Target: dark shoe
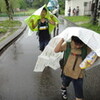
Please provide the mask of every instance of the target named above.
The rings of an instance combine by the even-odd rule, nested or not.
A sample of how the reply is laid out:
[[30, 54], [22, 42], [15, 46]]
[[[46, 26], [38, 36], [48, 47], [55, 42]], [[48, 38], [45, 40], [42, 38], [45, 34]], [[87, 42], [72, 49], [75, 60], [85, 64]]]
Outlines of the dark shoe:
[[40, 51], [43, 51], [45, 49], [40, 48]]
[[62, 95], [63, 100], [67, 100], [68, 99], [67, 95]]
[[67, 91], [66, 88], [61, 88], [61, 90], [62, 94], [61, 92], [63, 100], [67, 100], [68, 99], [67, 95]]

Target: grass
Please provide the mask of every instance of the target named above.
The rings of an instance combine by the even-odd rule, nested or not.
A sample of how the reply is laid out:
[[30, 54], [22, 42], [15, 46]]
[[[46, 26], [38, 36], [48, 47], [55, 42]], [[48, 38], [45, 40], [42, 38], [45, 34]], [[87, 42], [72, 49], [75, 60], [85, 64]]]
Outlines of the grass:
[[99, 28], [97, 24], [95, 25], [94, 25], [90, 23], [85, 23], [87, 24], [83, 24], [79, 25], [82, 27], [86, 27], [84, 28], [90, 29], [100, 34], [100, 25]]
[[6, 37], [1, 38], [0, 41], [4, 40], [6, 38], [10, 35], [12, 34], [20, 27], [22, 23], [16, 20], [12, 21], [6, 20], [4, 21], [0, 21], [0, 35], [1, 37], [6, 34], [7, 34]]
[[88, 16], [69, 16], [71, 17], [66, 17], [64, 18], [70, 20], [68, 21], [77, 22], [82, 22], [80, 21], [85, 22], [90, 20], [90, 17]]
[[77, 22], [82, 22], [85, 24], [81, 24], [78, 26], [84, 27], [88, 29], [90, 29], [98, 33], [100, 33], [100, 26], [99, 28], [97, 24], [95, 25], [94, 25], [91, 23], [84, 23], [85, 22], [89, 22], [90, 21], [90, 17], [88, 16], [72, 16], [70, 17], [65, 17], [65, 19], [67, 19], [72, 22], [76, 23]]
[[4, 34], [9, 31], [10, 31], [11, 28], [21, 26], [21, 22], [17, 21], [11, 21], [7, 20], [5, 21], [0, 21], [0, 34]]
[[[9, 32], [10, 33], [5, 36], [1, 38], [0, 37], [0, 42], [4, 40], [9, 36], [13, 34], [17, 29], [16, 27], [14, 30], [13, 28], [13, 30]], [[5, 34], [8, 32], [6, 31], [7, 32], [3, 34]]]
[[0, 28], [0, 34], [4, 34], [8, 31], [7, 30], [6, 28]]
[[12, 20], [14, 21], [12, 21], [7, 20], [3, 21], [0, 21], [0, 27], [7, 27], [5, 28], [10, 27], [14, 27], [22, 25], [21, 24], [21, 22], [17, 21]]

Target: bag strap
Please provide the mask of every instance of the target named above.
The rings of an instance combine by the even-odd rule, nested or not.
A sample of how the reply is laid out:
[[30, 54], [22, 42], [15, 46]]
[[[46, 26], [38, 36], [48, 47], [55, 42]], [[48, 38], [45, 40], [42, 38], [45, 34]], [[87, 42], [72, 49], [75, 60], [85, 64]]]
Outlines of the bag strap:
[[66, 63], [71, 50], [70, 42], [67, 42], [66, 50], [64, 52], [64, 57], [63, 55], [64, 61], [64, 65]]
[[87, 49], [86, 45], [81, 48], [82, 55], [81, 53], [82, 59], [83, 61], [87, 55]]
[[48, 26], [49, 20], [46, 18], [45, 17], [46, 21], [46, 25]]
[[38, 30], [39, 32], [39, 28], [41, 23], [40, 24], [40, 19], [38, 19]]

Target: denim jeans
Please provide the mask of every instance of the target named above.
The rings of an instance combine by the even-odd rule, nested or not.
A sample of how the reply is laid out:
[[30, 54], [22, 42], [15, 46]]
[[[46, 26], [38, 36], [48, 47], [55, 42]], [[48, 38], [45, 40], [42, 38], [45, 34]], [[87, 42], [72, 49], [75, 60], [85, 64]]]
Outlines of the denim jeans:
[[40, 50], [43, 51], [47, 44], [48, 44], [49, 40], [42, 40], [44, 41], [39, 41], [40, 46]]
[[62, 84], [64, 87], [68, 87], [70, 83], [71, 82], [72, 82], [74, 87], [75, 95], [77, 98], [83, 98], [83, 78], [74, 79], [70, 77], [66, 76], [64, 74], [61, 76], [62, 80]]

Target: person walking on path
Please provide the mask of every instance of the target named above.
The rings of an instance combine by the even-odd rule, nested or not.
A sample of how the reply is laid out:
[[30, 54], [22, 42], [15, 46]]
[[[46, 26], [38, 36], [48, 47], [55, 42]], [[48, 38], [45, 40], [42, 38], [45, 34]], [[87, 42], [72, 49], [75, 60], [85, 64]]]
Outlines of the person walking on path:
[[76, 12], [76, 16], [79, 16], [79, 6], [77, 6]]
[[38, 27], [38, 34], [39, 38], [40, 50], [43, 51], [45, 47], [48, 43], [49, 42], [51, 37], [49, 31], [49, 24], [48, 26], [49, 23], [55, 25], [55, 23], [53, 19], [53, 18], [52, 14], [51, 17], [50, 15], [51, 19], [50, 21], [47, 17], [46, 19], [45, 17], [47, 13], [47, 9], [45, 8], [44, 7], [41, 13], [41, 18], [38, 20], [37, 21], [35, 24], [33, 19], [31, 20], [32, 24], [32, 28], [35, 29], [33, 28]]
[[73, 12], [73, 16], [77, 15], [76, 14], [76, 9], [74, 7]]
[[68, 12], [68, 16], [71, 16], [71, 7], [69, 7]]
[[[79, 66], [80, 64], [87, 55], [87, 54], [92, 50], [88, 48], [78, 37], [74, 36], [71, 37], [71, 41], [69, 44], [68, 42], [64, 43], [64, 39], [62, 38], [60, 42], [57, 45], [54, 50], [56, 53], [64, 51], [68, 53], [68, 54], [65, 55], [69, 58], [66, 58], [65, 64], [62, 69], [62, 73], [61, 75], [62, 81], [62, 85], [61, 89], [62, 93], [62, 97], [64, 100], [68, 99], [67, 94], [67, 87], [69, 86], [70, 82], [73, 82], [75, 93], [76, 100], [83, 100], [84, 96], [83, 98], [83, 84], [84, 70], [82, 70]], [[84, 50], [84, 54], [83, 54], [83, 50]], [[68, 50], [70, 51], [66, 51], [67, 50]], [[85, 55], [83, 56], [81, 55]], [[70, 47], [70, 50], [69, 49]]]

